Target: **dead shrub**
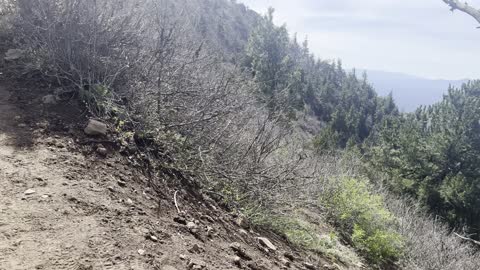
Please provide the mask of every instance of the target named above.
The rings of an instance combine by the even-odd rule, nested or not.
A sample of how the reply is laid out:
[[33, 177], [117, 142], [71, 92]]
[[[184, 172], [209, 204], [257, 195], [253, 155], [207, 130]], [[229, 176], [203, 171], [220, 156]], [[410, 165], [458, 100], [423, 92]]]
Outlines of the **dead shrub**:
[[396, 229], [404, 238], [407, 246], [406, 253], [403, 259], [403, 264], [406, 269], [425, 269], [429, 270], [440, 269], [450, 270], [461, 269], [480, 269], [480, 254], [477, 247], [463, 240], [456, 235], [454, 230], [449, 229], [445, 222], [442, 221], [440, 217], [427, 214], [426, 210], [413, 200], [397, 197], [384, 191], [383, 193], [387, 203], [388, 208], [392, 211], [398, 220]]
[[117, 91], [125, 85], [130, 69], [134, 67], [139, 59], [138, 55], [140, 46], [142, 29], [142, 12], [140, 2], [136, 1], [112, 0], [97, 1], [93, 0], [18, 0], [15, 24], [17, 41], [30, 55], [33, 68], [38, 69], [44, 74], [55, 79], [58, 84], [69, 88], [74, 87], [91, 108], [93, 114], [104, 114], [105, 110], [96, 99], [112, 96]]
[[2, 35], [6, 34], [7, 33], [11, 30], [11, 20], [15, 11], [16, 4], [15, 0], [0, 0], [0, 31]]

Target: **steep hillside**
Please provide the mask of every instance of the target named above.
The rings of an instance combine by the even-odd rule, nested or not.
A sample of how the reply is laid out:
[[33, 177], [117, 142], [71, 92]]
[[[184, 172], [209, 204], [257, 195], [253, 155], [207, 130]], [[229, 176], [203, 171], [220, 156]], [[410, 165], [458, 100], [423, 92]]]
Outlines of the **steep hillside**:
[[[262, 17], [233, 1], [171, 0], [5, 0], [0, 3], [10, 3], [0, 24], [1, 60], [2, 134], [0, 167], [5, 174], [0, 190], [2, 205], [1, 248], [0, 267], [10, 269], [44, 268], [49, 269], [300, 269], [479, 269], [478, 251], [460, 234], [456, 234], [438, 218], [432, 218], [418, 202], [384, 187], [393, 177], [379, 166], [399, 153], [397, 141], [409, 143], [415, 141], [390, 127], [390, 123], [401, 125], [405, 115], [400, 113], [392, 97], [379, 97], [366, 78], [344, 70], [341, 62], [322, 61], [310, 53], [308, 42], [290, 38], [286, 27], [273, 24], [273, 9]], [[437, 109], [443, 113], [424, 114], [436, 119], [453, 109], [449, 103]], [[469, 117], [469, 135], [478, 128], [478, 121]], [[385, 135], [391, 135], [392, 145], [378, 145]], [[422, 152], [406, 147], [405, 156], [410, 157]], [[436, 129], [430, 147], [438, 147]], [[413, 172], [421, 164], [412, 158]], [[399, 183], [408, 185], [412, 179], [400, 179]], [[458, 189], [449, 189], [450, 200]], [[424, 122], [426, 127], [443, 127]], [[426, 169], [438, 170], [426, 163]], [[411, 165], [400, 159], [400, 165]]]
[[[113, 134], [100, 139], [84, 135], [83, 130], [86, 119], [78, 117], [81, 113], [74, 103], [51, 104], [45, 97], [52, 91], [37, 84], [19, 84], [6, 76], [11, 70], [0, 69], [0, 266], [1, 270], [40, 269], [161, 269], [165, 270], [184, 269], [320, 269], [355, 269], [353, 265], [340, 267], [317, 255], [293, 248], [281, 237], [270, 232], [248, 226], [237, 213], [226, 211], [206, 195], [166, 179], [160, 192], [149, 185], [150, 181], [133, 156], [121, 156], [116, 152]], [[105, 146], [107, 152], [98, 151]]]

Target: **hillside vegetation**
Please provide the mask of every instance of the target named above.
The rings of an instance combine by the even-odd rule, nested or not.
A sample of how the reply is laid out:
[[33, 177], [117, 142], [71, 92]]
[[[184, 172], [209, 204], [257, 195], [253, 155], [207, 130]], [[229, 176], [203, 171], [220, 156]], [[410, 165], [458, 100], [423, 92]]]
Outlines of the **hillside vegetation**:
[[274, 9], [261, 16], [234, 1], [213, 0], [17, 0], [2, 2], [4, 12], [2, 30], [20, 55], [14, 60], [22, 64], [23, 76], [37, 79], [57, 90], [54, 94], [60, 101], [63, 95], [78, 101], [91, 117], [108, 123], [117, 138], [119, 152], [129, 155], [133, 148], [141, 152], [142, 165], [150, 186], [160, 194], [166, 179], [173, 179], [187, 188], [212, 197], [226, 209], [238, 214], [240, 224], [273, 231], [286, 239], [294, 246], [335, 262], [338, 269], [480, 269], [480, 256], [468, 238], [475, 238], [479, 227], [478, 175], [479, 125], [478, 82], [472, 82], [459, 89], [451, 89], [443, 102], [408, 114], [400, 113], [391, 96], [379, 97], [364, 75], [362, 79], [344, 70], [340, 61], [331, 62], [321, 60], [310, 52], [307, 40], [300, 42], [289, 34], [285, 27], [273, 24]]

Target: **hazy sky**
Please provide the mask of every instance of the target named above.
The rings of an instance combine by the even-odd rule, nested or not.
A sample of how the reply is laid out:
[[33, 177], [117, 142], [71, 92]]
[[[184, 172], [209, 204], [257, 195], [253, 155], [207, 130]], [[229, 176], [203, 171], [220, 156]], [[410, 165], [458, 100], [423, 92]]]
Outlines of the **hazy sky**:
[[[458, 11], [452, 13], [442, 0], [238, 0], [254, 10], [264, 14], [269, 6], [275, 7], [275, 20], [277, 24], [286, 23], [291, 33], [297, 32], [300, 39], [308, 35], [311, 50], [321, 59], [342, 59], [346, 68], [368, 69], [401, 72], [429, 78], [456, 79], [471, 78], [480, 80], [480, 29], [475, 28], [479, 25], [474, 19]], [[480, 8], [480, 0], [470, 0], [469, 3]]]

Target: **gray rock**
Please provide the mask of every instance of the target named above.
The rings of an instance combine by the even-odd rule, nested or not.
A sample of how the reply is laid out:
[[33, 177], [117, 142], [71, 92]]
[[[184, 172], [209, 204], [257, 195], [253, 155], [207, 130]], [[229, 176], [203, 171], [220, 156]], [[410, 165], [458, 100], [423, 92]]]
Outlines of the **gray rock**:
[[107, 131], [107, 125], [101, 122], [96, 120], [90, 119], [87, 126], [84, 130], [84, 131], [87, 135], [96, 136], [103, 135], [101, 136], [106, 135]]
[[241, 244], [237, 242], [234, 242], [230, 244], [230, 247], [237, 255], [246, 260], [252, 260], [252, 256], [249, 255], [246, 251], [241, 245]]
[[268, 239], [263, 237], [258, 237], [257, 239], [261, 245], [269, 249], [269, 250], [276, 251], [277, 249], [277, 247], [271, 243], [272, 242]]
[[188, 250], [189, 252], [194, 253], [203, 253], [204, 251], [204, 249], [197, 244], [195, 244], [190, 248]]
[[32, 189], [29, 189], [25, 191], [24, 194], [27, 195], [31, 195], [36, 193], [36, 191]]
[[206, 231], [207, 236], [212, 237], [215, 235], [214, 229], [210, 226], [208, 226], [206, 227], [207, 233]]
[[239, 267], [241, 267], [241, 258], [239, 256], [235, 256], [234, 258], [233, 256], [233, 263]]
[[188, 266], [189, 269], [202, 269], [206, 268], [207, 265], [206, 264], [204, 261], [196, 259], [190, 259]]
[[157, 237], [153, 235], [150, 234], [146, 236], [146, 238], [154, 242], [158, 242], [159, 241]]
[[184, 217], [180, 216], [175, 216], [173, 220], [178, 223], [181, 224], [186, 225], [187, 223]]
[[310, 270], [317, 270], [317, 269], [313, 264], [306, 262], [303, 263], [303, 264], [305, 267], [306, 268]]
[[198, 225], [193, 222], [188, 222], [186, 226], [187, 226], [187, 227], [190, 231], [191, 233], [196, 234], [200, 231], [199, 230]]
[[284, 258], [282, 258], [281, 257], [280, 262], [287, 267], [290, 267], [291, 266], [291, 262], [288, 260]]
[[127, 183], [125, 181], [119, 180], [118, 179], [117, 184], [121, 187], [126, 187]]
[[137, 251], [139, 255], [143, 256], [144, 255], [146, 251], [142, 249], [140, 249]]
[[108, 155], [108, 151], [105, 147], [101, 146], [103, 147], [97, 147], [96, 152], [102, 156], [104, 156], [104, 157]]

